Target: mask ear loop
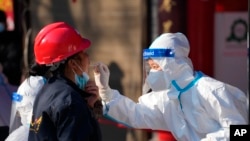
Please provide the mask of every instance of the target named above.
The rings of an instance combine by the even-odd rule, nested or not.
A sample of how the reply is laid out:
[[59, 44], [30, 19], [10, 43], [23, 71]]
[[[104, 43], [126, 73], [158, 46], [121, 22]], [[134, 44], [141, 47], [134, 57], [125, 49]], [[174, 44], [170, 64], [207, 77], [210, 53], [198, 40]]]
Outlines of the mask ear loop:
[[75, 62], [77, 67], [83, 72], [86, 72], [84, 71], [83, 70], [79, 65], [79, 64]]
[[[88, 74], [84, 71], [83, 71], [81, 67], [76, 63], [78, 68], [82, 71], [82, 77], [84, 77], [88, 79], [89, 79], [89, 78]], [[72, 71], [76, 74], [74, 70], [72, 68]]]
[[76, 74], [76, 73], [72, 68], [73, 73]]

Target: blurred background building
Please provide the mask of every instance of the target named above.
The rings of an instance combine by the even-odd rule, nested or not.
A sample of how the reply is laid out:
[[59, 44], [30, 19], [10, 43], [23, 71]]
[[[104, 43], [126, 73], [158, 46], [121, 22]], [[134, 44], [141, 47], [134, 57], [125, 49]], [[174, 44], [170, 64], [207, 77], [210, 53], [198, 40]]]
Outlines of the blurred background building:
[[[88, 38], [93, 42], [89, 52], [92, 62], [101, 61], [109, 65], [111, 73], [110, 86], [117, 89], [125, 95], [136, 101], [141, 94], [142, 84], [142, 49], [147, 48], [155, 37], [164, 32], [183, 32], [189, 38], [191, 49], [190, 57], [192, 58], [194, 64], [194, 68], [220, 80], [238, 87], [248, 94], [249, 84], [248, 45], [247, 38], [249, 21], [248, 4], [248, 0], [141, 0], [0, 0], [0, 9], [5, 11], [7, 15], [8, 30], [14, 32], [14, 36], [18, 38], [12, 41], [19, 45], [16, 50], [21, 48], [20, 55], [15, 55], [20, 61], [20, 66], [8, 74], [13, 85], [17, 85], [21, 83], [22, 79], [21, 73], [16, 73], [19, 76], [11, 77], [12, 74], [19, 71], [24, 73], [32, 62], [33, 56], [33, 40], [38, 31], [46, 24], [57, 21], [64, 21], [75, 27], [81, 35]], [[128, 129], [121, 125], [105, 119], [101, 119], [100, 122], [102, 126], [104, 141], [147, 141], [152, 138], [153, 132], [149, 130], [144, 130]]]

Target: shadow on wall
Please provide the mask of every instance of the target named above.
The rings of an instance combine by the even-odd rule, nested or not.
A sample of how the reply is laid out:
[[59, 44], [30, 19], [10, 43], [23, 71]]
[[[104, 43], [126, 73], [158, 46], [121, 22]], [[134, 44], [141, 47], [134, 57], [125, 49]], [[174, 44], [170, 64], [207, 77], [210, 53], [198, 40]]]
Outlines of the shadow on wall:
[[[103, 141], [138, 141], [139, 139], [137, 132], [136, 134], [137, 129], [129, 128], [121, 124], [105, 118], [101, 118], [99, 121], [103, 138]], [[109, 84], [110, 82], [110, 87], [117, 90], [122, 94], [124, 95], [124, 92], [122, 84], [122, 80], [124, 76], [124, 73], [116, 62], [112, 62], [108, 65], [110, 72], [110, 79]], [[151, 139], [151, 133], [148, 133], [147, 138]]]
[[112, 61], [109, 65], [108, 68], [109, 66], [110, 72], [110, 87], [116, 89], [122, 94], [124, 95], [124, 91], [122, 85], [122, 81], [121, 83], [123, 76], [124, 78], [124, 74], [123, 71], [122, 71], [117, 63]]
[[[103, 139], [103, 141], [126, 141], [127, 129], [128, 128], [124, 127], [117, 123], [108, 119], [102, 118], [103, 119], [99, 120], [101, 127]], [[118, 90], [122, 95], [124, 91], [123, 90], [122, 84], [121, 82], [124, 75], [123, 71], [120, 69], [119, 65], [115, 62], [111, 62], [108, 66], [110, 70], [110, 79], [109, 84], [110, 82], [110, 87], [117, 90]]]
[[[102, 134], [103, 138], [103, 141], [126, 141], [127, 129], [128, 128], [123, 127], [121, 128], [118, 123], [115, 122], [108, 119], [103, 118], [100, 120], [99, 121], [101, 125]], [[124, 75], [123, 71], [121, 69], [116, 62], [112, 62], [108, 65], [110, 72], [110, 77], [109, 79], [110, 87], [117, 90], [122, 94], [123, 94], [123, 89], [121, 81]]]

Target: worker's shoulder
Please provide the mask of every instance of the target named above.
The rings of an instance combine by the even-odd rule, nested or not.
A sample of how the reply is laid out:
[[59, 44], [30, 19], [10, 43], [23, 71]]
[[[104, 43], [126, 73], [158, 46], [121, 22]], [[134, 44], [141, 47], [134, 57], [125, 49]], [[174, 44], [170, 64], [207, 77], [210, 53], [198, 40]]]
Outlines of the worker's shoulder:
[[207, 75], [203, 75], [203, 76], [198, 82], [198, 88], [199, 86], [204, 88], [205, 86], [207, 89], [214, 90], [219, 89], [225, 87], [225, 85], [227, 85], [226, 83], [214, 78]]
[[220, 90], [223, 91], [230, 90], [231, 92], [238, 93], [243, 93], [240, 89], [235, 86], [234, 86], [230, 84], [214, 78], [206, 75], [205, 75], [200, 79], [198, 87], [200, 86], [201, 88], [204, 87], [202, 88], [206, 87], [206, 89], [212, 91], [216, 91]]

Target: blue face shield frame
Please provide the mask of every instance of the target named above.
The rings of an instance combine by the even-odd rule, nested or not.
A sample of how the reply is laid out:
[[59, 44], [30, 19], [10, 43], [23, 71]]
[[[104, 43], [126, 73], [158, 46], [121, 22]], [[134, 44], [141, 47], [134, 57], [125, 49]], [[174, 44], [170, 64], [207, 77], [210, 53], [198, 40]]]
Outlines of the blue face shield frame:
[[157, 57], [174, 57], [175, 55], [175, 53], [173, 49], [144, 49], [143, 52], [143, 57], [144, 61], [146, 59]]
[[151, 69], [148, 63], [148, 60], [151, 59], [156, 58], [154, 59], [159, 58], [167, 58], [167, 57], [171, 58], [175, 57], [175, 54], [174, 49], [144, 49], [143, 52], [143, 77], [146, 77], [150, 69]]

